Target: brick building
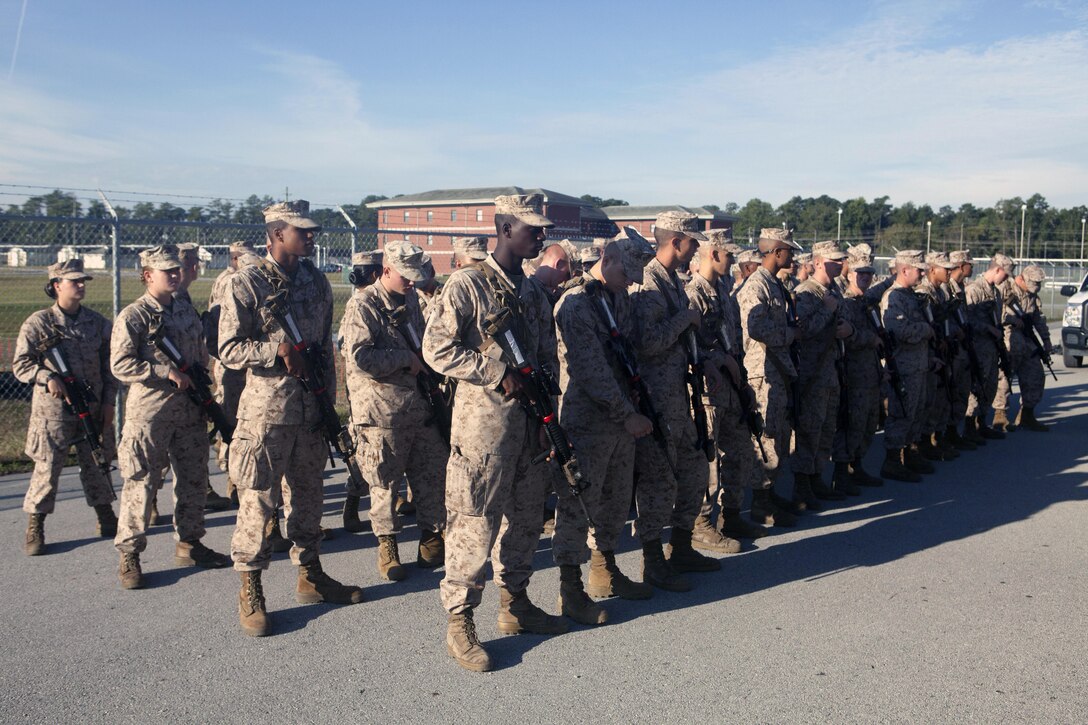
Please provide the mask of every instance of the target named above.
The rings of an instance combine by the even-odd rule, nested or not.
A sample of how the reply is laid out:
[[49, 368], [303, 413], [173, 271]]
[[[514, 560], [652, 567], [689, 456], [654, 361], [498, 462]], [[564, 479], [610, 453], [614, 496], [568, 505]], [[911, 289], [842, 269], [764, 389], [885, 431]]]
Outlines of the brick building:
[[678, 205], [660, 205], [656, 206], [612, 206], [599, 209], [618, 227], [631, 226], [649, 240], [653, 240], [654, 223], [657, 215], [662, 212], [672, 210], [693, 213], [698, 217], [701, 230], [718, 229], [732, 229], [737, 217], [719, 211], [715, 211], [700, 207], [686, 207]]
[[612, 237], [618, 232], [617, 227], [603, 211], [578, 198], [545, 189], [508, 186], [427, 191], [369, 203], [368, 208], [377, 210], [378, 244], [382, 248], [388, 241], [406, 240], [421, 247], [435, 259], [436, 270], [441, 274], [452, 266], [452, 238], [481, 235], [494, 236], [494, 197], [501, 195], [538, 193], [544, 196], [544, 214], [557, 225], [547, 232], [550, 238], [588, 242], [595, 237]]

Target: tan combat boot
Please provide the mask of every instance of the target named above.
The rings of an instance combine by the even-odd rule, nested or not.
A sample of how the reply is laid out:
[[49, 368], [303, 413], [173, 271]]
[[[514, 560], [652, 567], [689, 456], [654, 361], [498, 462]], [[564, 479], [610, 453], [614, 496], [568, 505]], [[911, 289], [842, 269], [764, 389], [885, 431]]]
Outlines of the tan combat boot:
[[473, 618], [473, 611], [469, 609], [462, 613], [448, 615], [448, 626], [446, 639], [447, 651], [457, 664], [466, 669], [477, 672], [491, 671], [492, 663], [489, 655], [478, 639]]
[[296, 601], [301, 604], [325, 603], [336, 604], [355, 604], [363, 601], [362, 589], [356, 586], [344, 585], [335, 580], [323, 571], [320, 561], [315, 559], [312, 563], [299, 566], [296, 591]]
[[561, 615], [566, 616], [581, 624], [593, 626], [606, 623], [608, 618], [607, 611], [591, 599], [587, 594], [582, 584], [580, 566], [574, 565], [560, 565], [560, 591], [558, 599], [558, 607]]
[[500, 603], [498, 617], [498, 630], [505, 634], [531, 633], [536, 634], [563, 634], [569, 631], [569, 626], [564, 619], [546, 613], [530, 601], [525, 590], [514, 593], [500, 586]]
[[977, 444], [960, 435], [955, 425], [947, 425], [945, 433], [945, 439], [959, 451], [969, 451], [977, 449]]
[[856, 457], [849, 465], [849, 471], [854, 482], [859, 486], [878, 487], [882, 486], [884, 482], [881, 478], [870, 474], [864, 469], [861, 457]]
[[140, 562], [140, 555], [136, 552], [131, 553], [122, 553], [120, 557], [119, 574], [120, 583], [122, 588], [128, 590], [142, 589], [144, 584]]
[[903, 464], [912, 471], [922, 474], [930, 474], [935, 473], [936, 469], [932, 464], [922, 453], [917, 444], [913, 444], [904, 450], [903, 455]]
[[28, 523], [26, 531], [24, 550], [27, 556], [37, 556], [43, 554], [45, 549], [44, 522], [47, 514], [43, 513], [31, 513], [28, 517]]
[[723, 536], [735, 539], [757, 539], [767, 535], [767, 531], [761, 526], [747, 521], [742, 517], [738, 508], [722, 509], [718, 519], [718, 526]]
[[241, 628], [246, 635], [257, 637], [267, 636], [271, 631], [271, 622], [267, 613], [261, 578], [261, 570], [240, 572], [241, 576], [241, 587], [239, 595], [239, 611]]
[[444, 565], [445, 551], [444, 534], [438, 531], [422, 530], [420, 536], [417, 555], [417, 566], [421, 568], [433, 569]]
[[118, 520], [112, 508], [112, 504], [98, 504], [94, 508], [97, 517], [96, 532], [97, 535], [104, 538], [111, 538], [115, 537], [117, 532]]
[[918, 443], [911, 446], [911, 450], [915, 451], [923, 457], [927, 461], [938, 461], [942, 460], [942, 453], [934, 446], [931, 433], [923, 433], [921, 439]]
[[837, 461], [834, 465], [832, 484], [834, 490], [848, 496], [861, 496], [861, 491], [851, 475], [849, 469], [849, 464], [844, 461]]
[[359, 517], [359, 511], [360, 497], [354, 495], [348, 494], [345, 499], [342, 515], [344, 529], [350, 533], [359, 533], [367, 530], [369, 522], [362, 521]]
[[378, 556], [377, 565], [380, 576], [388, 581], [402, 581], [407, 574], [399, 559], [399, 552], [395, 536], [391, 535], [378, 536]]
[[1050, 426], [1038, 421], [1034, 415], [1034, 407], [1022, 406], [1017, 416], [1016, 423], [1018, 426], [1030, 431], [1037, 432], [1049, 432]]
[[692, 572], [708, 572], [717, 571], [722, 568], [719, 560], [702, 555], [693, 548], [692, 541], [692, 531], [673, 526], [670, 542], [667, 547], [668, 562], [674, 571], [679, 573]]
[[640, 600], [649, 599], [653, 593], [653, 588], [648, 584], [633, 581], [621, 572], [615, 561], [615, 555], [613, 551], [591, 551], [591, 557], [590, 568], [586, 590], [592, 597], [603, 598], [616, 597], [629, 600]]
[[921, 482], [921, 476], [904, 465], [903, 460], [904, 453], [903, 449], [886, 449], [886, 453], [885, 460], [881, 468], [880, 475], [884, 478], [897, 481], [908, 482]]
[[976, 418], [972, 416], [966, 416], [964, 422], [964, 439], [973, 443], [978, 447], [986, 446], [986, 439], [981, 433], [978, 427]]
[[794, 472], [794, 483], [793, 500], [797, 507], [803, 511], [810, 511], [817, 512], [822, 510], [823, 508], [813, 491], [810, 484], [809, 475]]
[[1004, 409], [995, 409], [991, 427], [996, 431], [1003, 433], [1010, 433], [1015, 432], [1016, 426], [1010, 422], [1007, 416], [1007, 411]]
[[728, 554], [738, 553], [742, 550], [740, 541], [728, 537], [714, 527], [708, 517], [700, 515], [695, 522], [695, 527], [692, 533], [691, 543], [694, 548], [717, 553]]
[[788, 527], [793, 527], [797, 525], [797, 517], [790, 511], [777, 506], [772, 496], [770, 489], [757, 489], [753, 491], [749, 518], [755, 523], [767, 526]]
[[1006, 434], [991, 427], [986, 425], [985, 424], [981, 416], [976, 416], [976, 425], [980, 435], [987, 440], [1005, 440]]
[[692, 587], [687, 578], [675, 571], [669, 562], [665, 560], [661, 541], [658, 539], [653, 541], [643, 543], [643, 581], [656, 587], [667, 591], [682, 592], [690, 591]]
[[232, 565], [232, 561], [229, 556], [214, 551], [204, 545], [201, 541], [197, 540], [193, 542], [177, 542], [175, 549], [175, 566], [195, 566], [208, 569], [217, 568], [225, 568]]

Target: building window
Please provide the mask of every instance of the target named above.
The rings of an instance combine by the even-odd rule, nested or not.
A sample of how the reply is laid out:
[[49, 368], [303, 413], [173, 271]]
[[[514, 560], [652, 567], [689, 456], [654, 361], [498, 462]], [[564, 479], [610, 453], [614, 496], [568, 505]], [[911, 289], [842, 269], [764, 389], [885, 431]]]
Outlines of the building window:
[[429, 246], [433, 245], [433, 235], [428, 235], [427, 238], [427, 245]]
[[482, 222], [483, 220], [483, 210], [481, 209], [477, 209], [476, 212], [476, 221], [478, 222]]
[[455, 209], [450, 211], [450, 220], [453, 221], [457, 221], [457, 209], [456, 211]]
[[405, 223], [409, 222], [409, 211], [405, 210], [403, 218]]
[[427, 211], [427, 221], [432, 223], [433, 219], [433, 211], [428, 210], [430, 211]]

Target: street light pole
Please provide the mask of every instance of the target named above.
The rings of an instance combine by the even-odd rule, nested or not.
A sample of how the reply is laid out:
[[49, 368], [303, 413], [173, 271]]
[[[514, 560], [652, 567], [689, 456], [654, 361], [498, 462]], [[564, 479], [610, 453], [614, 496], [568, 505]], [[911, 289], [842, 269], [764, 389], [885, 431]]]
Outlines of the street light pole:
[[1020, 232], [1020, 256], [1023, 257], [1025, 252], [1024, 245], [1024, 235], [1025, 223], [1026, 211], [1027, 207], [1025, 203], [1022, 206], [1022, 218]]
[[1085, 225], [1088, 218], [1082, 217], [1081, 221], [1082, 223], [1082, 232], [1081, 245], [1080, 258], [1083, 264], [1084, 260], [1085, 232]]
[[837, 212], [838, 220], [838, 227], [836, 240], [837, 242], [841, 240], [842, 218], [843, 209], [839, 208]]
[[926, 249], [928, 255], [931, 250], [931, 235], [932, 221], [928, 220], [926, 223], [927, 229], [927, 242]]

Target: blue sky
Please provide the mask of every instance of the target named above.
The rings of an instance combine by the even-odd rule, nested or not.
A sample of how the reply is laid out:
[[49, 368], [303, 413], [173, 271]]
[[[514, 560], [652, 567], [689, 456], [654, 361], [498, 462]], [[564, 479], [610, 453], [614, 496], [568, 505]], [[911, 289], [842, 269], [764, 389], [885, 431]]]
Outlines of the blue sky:
[[792, 195], [891, 196], [892, 203], [991, 204], [1000, 198], [1041, 192], [1054, 205], [1073, 206], [1088, 201], [1088, 4], [1062, 0], [1011, 2], [615, 2], [487, 3], [68, 2], [29, 0], [16, 58], [12, 59], [23, 0], [0, 0], [0, 182], [226, 197], [290, 192], [323, 203], [354, 203], [368, 193], [410, 193], [434, 188], [516, 184], [651, 203], [720, 204], [757, 197], [779, 204]]

